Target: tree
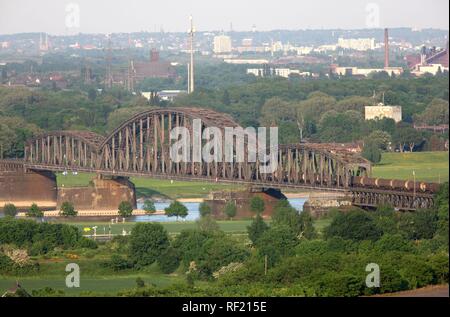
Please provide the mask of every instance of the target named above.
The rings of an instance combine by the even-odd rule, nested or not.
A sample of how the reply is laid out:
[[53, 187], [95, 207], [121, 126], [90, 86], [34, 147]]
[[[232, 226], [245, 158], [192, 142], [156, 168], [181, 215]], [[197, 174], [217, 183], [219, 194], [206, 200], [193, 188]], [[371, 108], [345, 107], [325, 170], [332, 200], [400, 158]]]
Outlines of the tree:
[[325, 235], [327, 239], [334, 237], [340, 237], [344, 239], [357, 241], [366, 240], [376, 241], [384, 233], [376, 225], [372, 217], [362, 210], [355, 209], [345, 213], [340, 213], [336, 215], [329, 226], [325, 230]]
[[312, 239], [316, 238], [317, 234], [314, 226], [313, 219], [310, 213], [305, 211], [304, 211], [300, 213], [299, 218], [300, 223], [301, 237], [308, 239]]
[[26, 215], [28, 217], [43, 217], [44, 215], [44, 214], [37, 205], [38, 204], [33, 203], [30, 208], [30, 209]]
[[292, 207], [287, 200], [280, 200], [275, 208], [274, 213], [272, 217], [273, 225], [276, 226], [282, 225], [290, 228], [299, 236], [308, 239], [313, 239], [316, 235], [311, 215], [307, 212], [303, 212], [299, 213], [299, 211]]
[[144, 281], [141, 277], [137, 277], [136, 280], [136, 284], [137, 288], [141, 288], [145, 287], [145, 283]]
[[367, 143], [374, 143], [378, 148], [382, 150], [386, 150], [388, 149], [391, 142], [391, 137], [389, 133], [384, 131], [379, 130], [375, 130], [367, 137], [366, 142]]
[[158, 261], [158, 265], [160, 269], [163, 273], [168, 274], [172, 273], [178, 268], [180, 264], [181, 258], [180, 252], [172, 247], [168, 247], [167, 249], [162, 252], [157, 261]]
[[274, 226], [282, 225], [287, 226], [293, 230], [297, 235], [301, 233], [301, 227], [299, 214], [297, 210], [291, 206], [287, 200], [280, 200], [275, 207], [274, 212], [272, 216], [272, 221]]
[[236, 216], [237, 210], [236, 204], [232, 201], [230, 201], [225, 205], [224, 212], [226, 216], [231, 219]]
[[127, 218], [132, 216], [133, 211], [133, 207], [129, 201], [123, 201], [119, 204], [118, 209], [118, 214], [122, 217]]
[[201, 204], [200, 202], [199, 209], [200, 215], [201, 217], [205, 217], [211, 214], [212, 210], [210, 205], [206, 202], [204, 200]]
[[202, 217], [196, 222], [198, 227], [201, 231], [211, 232], [215, 232], [220, 231], [220, 228], [217, 222], [213, 219], [211, 215], [207, 215], [207, 216]]
[[378, 144], [373, 141], [369, 141], [364, 144], [364, 145], [362, 153], [362, 156], [373, 163], [378, 163], [381, 161], [382, 155], [381, 151], [378, 145]]
[[402, 233], [409, 239], [417, 240], [424, 239], [432, 239], [438, 228], [438, 214], [436, 210], [418, 210], [413, 213], [408, 213], [402, 214], [400, 220], [399, 227]]
[[416, 145], [420, 143], [423, 139], [421, 135], [418, 131], [413, 128], [408, 126], [404, 127], [405, 126], [401, 126], [396, 129], [395, 135], [394, 133], [393, 138], [393, 139], [396, 144], [398, 144], [398, 145], [400, 152], [403, 152], [406, 145], [409, 147], [410, 152], [412, 152], [415, 146]]
[[257, 196], [254, 196], [250, 201], [250, 207], [251, 211], [259, 215], [263, 213], [265, 209], [265, 205], [264, 201], [261, 197]]
[[4, 211], [5, 216], [11, 217], [15, 217], [17, 214], [17, 209], [15, 205], [13, 204], [5, 204], [3, 208], [3, 213]]
[[350, 110], [340, 113], [334, 110], [329, 110], [322, 114], [319, 123], [319, 132], [320, 140], [324, 142], [351, 142], [361, 138], [362, 128], [364, 124], [364, 119], [361, 113], [354, 110]]
[[157, 212], [154, 204], [152, 200], [146, 199], [144, 202], [143, 208], [145, 212], [149, 214]]
[[265, 231], [257, 241], [258, 254], [262, 256], [268, 256], [268, 266], [271, 267], [279, 261], [284, 257], [293, 255], [295, 247], [298, 243], [297, 237], [294, 231], [287, 226], [281, 225], [279, 226], [275, 226]]
[[60, 209], [60, 215], [66, 217], [73, 217], [77, 216], [78, 213], [74, 208], [73, 204], [71, 202], [65, 201], [67, 202], [63, 202]]
[[188, 214], [188, 210], [186, 206], [185, 206], [181, 203], [175, 200], [175, 201], [171, 203], [169, 207], [165, 208], [165, 214], [169, 217], [173, 217], [174, 215], [177, 219], [178, 221], [178, 217], [180, 217], [185, 218]]
[[161, 224], [153, 223], [138, 223], [133, 228], [130, 239], [130, 245], [129, 249], [130, 257], [137, 266], [145, 266], [154, 263], [169, 246], [169, 238], [167, 232]]
[[250, 240], [251, 240], [253, 245], [256, 245], [259, 239], [266, 230], [268, 230], [269, 226], [265, 223], [262, 217], [258, 214], [254, 220], [252, 222], [247, 228], [248, 235]]
[[423, 124], [432, 125], [449, 124], [449, 105], [448, 101], [438, 98], [434, 98], [430, 103], [425, 110], [421, 113], [414, 116], [415, 121]]

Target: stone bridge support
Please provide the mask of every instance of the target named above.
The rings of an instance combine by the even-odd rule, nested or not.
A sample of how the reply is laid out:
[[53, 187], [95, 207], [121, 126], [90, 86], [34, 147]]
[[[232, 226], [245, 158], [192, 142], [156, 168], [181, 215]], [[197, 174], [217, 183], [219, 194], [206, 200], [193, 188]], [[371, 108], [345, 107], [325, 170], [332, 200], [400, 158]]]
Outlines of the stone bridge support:
[[49, 171], [37, 171], [25, 170], [22, 165], [11, 164], [10, 166], [4, 166], [0, 167], [0, 208], [3, 208], [4, 205], [10, 203], [14, 204], [19, 210], [27, 209], [35, 202], [42, 210], [50, 210], [56, 208], [57, 194], [57, 188], [56, 177], [54, 173]]
[[75, 187], [71, 188], [63, 187], [58, 188], [57, 208], [58, 210], [64, 201], [72, 202], [76, 210], [102, 210], [106, 211], [117, 210], [119, 205], [122, 201], [129, 201], [134, 208], [136, 208], [136, 203], [135, 186], [128, 178], [122, 177], [116, 177], [108, 178], [98, 175], [90, 184], [88, 187]]

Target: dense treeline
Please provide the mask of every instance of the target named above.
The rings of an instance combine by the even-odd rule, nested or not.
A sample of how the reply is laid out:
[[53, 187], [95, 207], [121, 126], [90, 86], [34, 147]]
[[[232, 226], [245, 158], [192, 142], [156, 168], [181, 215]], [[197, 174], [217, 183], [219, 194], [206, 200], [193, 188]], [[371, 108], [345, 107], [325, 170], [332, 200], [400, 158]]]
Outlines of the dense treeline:
[[[448, 182], [442, 188], [436, 199], [437, 205], [431, 210], [424, 210], [413, 213], [399, 213], [387, 206], [380, 206], [376, 212], [371, 213], [355, 208], [345, 213], [336, 212], [331, 223], [326, 229], [324, 234], [321, 238], [309, 227], [310, 219], [304, 214], [294, 213], [287, 202], [281, 202], [275, 211], [274, 221], [268, 226], [250, 226], [249, 231], [257, 227], [262, 228], [256, 236], [249, 251], [228, 245], [229, 238], [199, 230], [185, 231], [172, 242], [172, 248], [178, 251], [177, 259], [182, 263], [182, 271], [186, 274], [187, 284], [179, 284], [164, 288], [151, 286], [121, 293], [127, 296], [352, 296], [369, 295], [417, 288], [432, 284], [448, 283]], [[365, 285], [367, 273], [366, 266], [371, 263], [377, 264], [380, 269], [380, 287], [370, 288]], [[210, 279], [214, 281], [206, 286], [194, 284], [196, 279]], [[261, 218], [256, 217], [254, 222], [262, 222]], [[210, 250], [206, 245], [215, 245]], [[220, 236], [220, 242], [215, 239]]]
[[[142, 279], [136, 279], [137, 288], [119, 292], [124, 296], [359, 296], [413, 289], [433, 284], [449, 283], [448, 258], [449, 235], [448, 182], [436, 196], [435, 208], [410, 213], [394, 211], [390, 206], [381, 206], [375, 211], [370, 212], [355, 208], [330, 211], [330, 225], [318, 232], [313, 225], [314, 221], [307, 212], [298, 213], [288, 202], [283, 200], [276, 206], [271, 222], [267, 224], [257, 212], [248, 230], [248, 238], [224, 233], [206, 212], [199, 221], [197, 228], [185, 230], [175, 236], [170, 236], [161, 224], [153, 223], [139, 223], [134, 226], [130, 236], [117, 236], [111, 241], [100, 245], [103, 254], [86, 269], [97, 274], [138, 274], [157, 269], [163, 274], [172, 274], [179, 277], [179, 281], [169, 286], [146, 285]], [[77, 254], [86, 254], [85, 264], [94, 256], [88, 248], [96, 248], [98, 243], [82, 238], [80, 231], [71, 226], [58, 224], [37, 223], [30, 220], [18, 220], [9, 217], [0, 220], [0, 274], [7, 276], [22, 276], [40, 272], [39, 261], [32, 260], [28, 255], [61, 255], [61, 249]], [[380, 287], [366, 287], [367, 264], [377, 264], [380, 270]], [[43, 289], [32, 293], [38, 296], [65, 295], [61, 292], [50, 289]]]
[[[420, 133], [413, 129], [412, 123], [433, 125], [448, 124], [448, 75], [443, 75], [416, 79], [410, 78], [376, 79], [357, 80], [348, 78], [335, 79], [305, 80], [296, 78], [286, 79], [241, 79], [234, 83], [229, 75], [224, 77], [216, 89], [203, 89], [200, 81], [195, 93], [179, 97], [173, 106], [193, 106], [209, 108], [230, 114], [243, 126], [277, 125], [280, 129], [280, 143], [299, 142], [300, 138], [321, 142], [353, 142], [370, 140], [367, 151], [371, 153], [375, 147], [381, 150], [398, 149], [403, 150], [442, 149], [448, 134], [438, 135], [428, 132]], [[102, 91], [89, 86], [80, 91], [31, 90], [12, 88], [0, 88], [0, 156], [14, 157], [22, 155], [24, 139], [40, 131], [59, 130], [90, 130], [104, 135], [133, 114], [155, 106], [163, 107], [170, 105], [157, 99], [149, 100], [117, 88]], [[385, 104], [402, 106], [404, 123], [396, 124], [391, 120], [364, 121], [364, 106], [376, 104], [384, 98]], [[205, 82], [221, 80], [216, 66], [210, 66], [215, 72], [203, 74]], [[142, 85], [157, 85], [151, 81]]]

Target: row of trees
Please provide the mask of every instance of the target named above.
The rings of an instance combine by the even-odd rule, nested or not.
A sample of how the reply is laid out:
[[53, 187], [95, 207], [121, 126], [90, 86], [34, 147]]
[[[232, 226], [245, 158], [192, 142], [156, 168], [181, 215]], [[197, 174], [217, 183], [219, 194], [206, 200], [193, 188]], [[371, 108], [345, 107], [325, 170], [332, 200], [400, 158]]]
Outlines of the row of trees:
[[[376, 130], [386, 131], [382, 126], [387, 125], [391, 127], [389, 133], [394, 140], [395, 131], [410, 128], [413, 122], [432, 125], [448, 123], [448, 78], [435, 77], [431, 78], [383, 80], [362, 80], [343, 79], [338, 81], [322, 80], [300, 82], [284, 79], [257, 79], [239, 84], [229, 80], [218, 89], [198, 89], [195, 93], [177, 98], [175, 106], [195, 106], [209, 108], [231, 114], [242, 126], [279, 125], [281, 143], [298, 142], [300, 138], [308, 138], [314, 141], [329, 142], [347, 142], [363, 140]], [[148, 109], [153, 106], [145, 98], [133, 95], [121, 89], [116, 88], [99, 93], [94, 89], [83, 91], [31, 91], [26, 89], [0, 88], [0, 155], [11, 157], [21, 156], [23, 151], [23, 142], [30, 136], [45, 130], [91, 130], [105, 135], [120, 123], [134, 114]], [[372, 105], [381, 99], [382, 92], [386, 104], [402, 106], [404, 121], [409, 125], [397, 126], [391, 123], [382, 122], [366, 123], [364, 119], [364, 106]], [[399, 142], [393, 141], [399, 146], [402, 140], [404, 145], [409, 144], [400, 138]], [[373, 95], [375, 90], [375, 98], [368, 97]]]

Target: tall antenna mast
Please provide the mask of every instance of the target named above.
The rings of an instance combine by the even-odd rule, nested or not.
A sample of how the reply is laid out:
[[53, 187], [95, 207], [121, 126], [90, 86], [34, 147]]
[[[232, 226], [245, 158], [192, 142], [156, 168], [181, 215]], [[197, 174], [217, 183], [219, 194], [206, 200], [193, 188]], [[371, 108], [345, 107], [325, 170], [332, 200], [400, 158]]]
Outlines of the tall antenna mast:
[[108, 44], [106, 58], [106, 68], [107, 66], [106, 73], [106, 82], [105, 84], [106, 88], [112, 88], [112, 73], [111, 66], [112, 56], [111, 39], [111, 35], [108, 35]]
[[192, 16], [189, 17], [190, 21], [190, 28], [188, 32], [190, 37], [190, 59], [189, 70], [188, 89], [188, 93], [190, 93], [194, 92], [194, 86], [195, 88], [194, 81], [194, 37], [195, 29], [193, 24], [193, 20]]
[[131, 51], [130, 53], [131, 47], [131, 39], [129, 34], [128, 37], [128, 48], [127, 53], [128, 63], [128, 67], [127, 86], [127, 90], [131, 92], [135, 91], [134, 90], [134, 86], [133, 69], [133, 62], [131, 58]]

